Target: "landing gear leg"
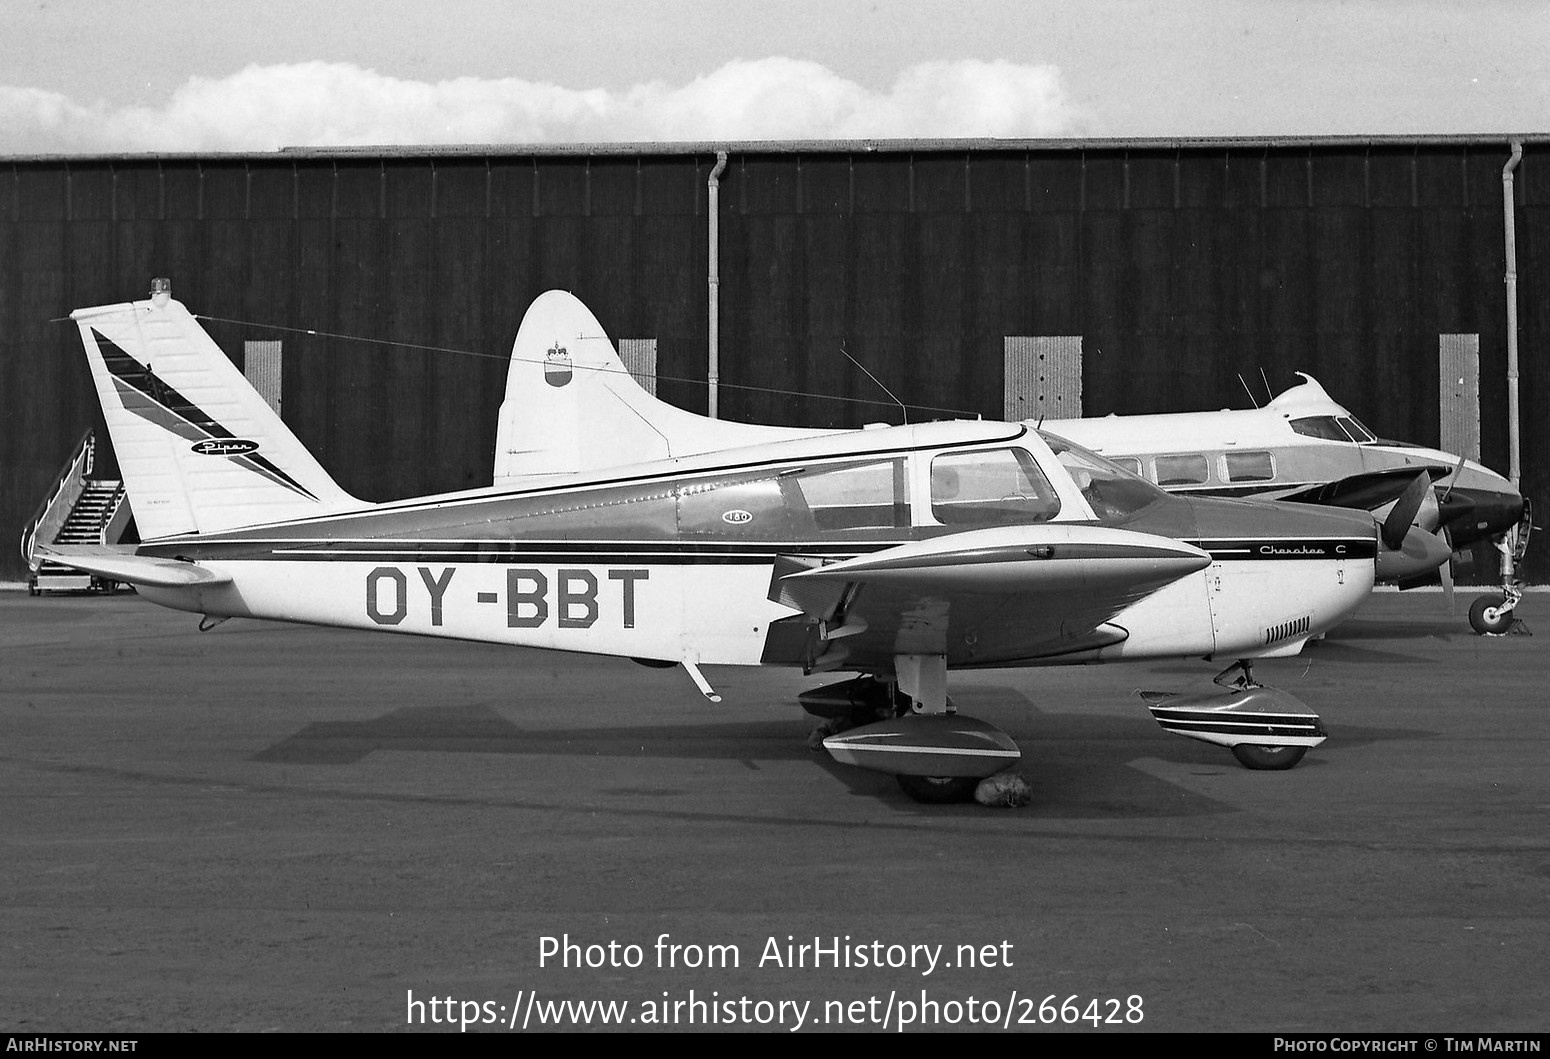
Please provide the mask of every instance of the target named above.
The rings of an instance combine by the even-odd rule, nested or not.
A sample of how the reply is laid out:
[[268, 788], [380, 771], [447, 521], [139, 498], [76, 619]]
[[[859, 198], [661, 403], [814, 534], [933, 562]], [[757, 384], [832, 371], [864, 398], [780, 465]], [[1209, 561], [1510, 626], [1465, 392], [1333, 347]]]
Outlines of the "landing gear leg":
[[[1214, 677], [1213, 682], [1221, 686], [1237, 690], [1249, 690], [1263, 686], [1255, 681], [1252, 674], [1252, 659], [1239, 659]], [[1232, 673], [1238, 674], [1230, 680], [1226, 679]]]
[[1532, 524], [1529, 506], [1526, 500], [1524, 514], [1518, 525], [1502, 535], [1496, 545], [1501, 555], [1502, 594], [1499, 600], [1489, 596], [1477, 598], [1470, 607], [1469, 618], [1471, 626], [1481, 635], [1503, 635], [1517, 627], [1522, 628], [1522, 623], [1512, 615], [1522, 597], [1522, 589], [1516, 578], [1516, 567], [1524, 556]]
[[[899, 691], [911, 700], [911, 713], [943, 715], [956, 712], [946, 696], [946, 658], [941, 655], [899, 655], [894, 659]], [[928, 804], [941, 804], [966, 800], [972, 797], [980, 781], [977, 777], [924, 776], [899, 774], [896, 778], [901, 788], [914, 800]]]

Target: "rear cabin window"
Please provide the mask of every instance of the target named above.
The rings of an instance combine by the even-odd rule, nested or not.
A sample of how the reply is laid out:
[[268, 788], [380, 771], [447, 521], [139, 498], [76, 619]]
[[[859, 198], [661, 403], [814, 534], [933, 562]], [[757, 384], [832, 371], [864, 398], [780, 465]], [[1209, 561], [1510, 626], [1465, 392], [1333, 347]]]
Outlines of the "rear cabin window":
[[940, 454], [931, 461], [931, 508], [933, 516], [944, 525], [998, 525], [1043, 522], [1052, 518], [1061, 510], [1058, 497], [1030, 454], [1022, 448]]
[[819, 531], [908, 527], [910, 523], [904, 460], [885, 460], [864, 463], [799, 470], [782, 475], [783, 483], [795, 493], [810, 512]]
[[1227, 481], [1232, 483], [1272, 481], [1274, 477], [1274, 464], [1272, 454], [1267, 451], [1240, 451], [1226, 453], [1224, 457]]
[[1164, 487], [1203, 484], [1209, 480], [1209, 466], [1206, 457], [1201, 454], [1181, 454], [1155, 457], [1156, 483]]
[[1131, 457], [1115, 456], [1110, 458], [1111, 462], [1128, 472], [1137, 476], [1142, 476], [1143, 473], [1141, 461], [1137, 458]]

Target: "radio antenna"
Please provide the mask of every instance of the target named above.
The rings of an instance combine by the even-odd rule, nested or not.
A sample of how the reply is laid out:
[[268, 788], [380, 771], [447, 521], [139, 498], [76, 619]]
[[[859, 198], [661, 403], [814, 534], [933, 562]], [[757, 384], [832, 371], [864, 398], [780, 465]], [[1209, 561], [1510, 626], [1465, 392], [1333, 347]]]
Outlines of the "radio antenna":
[[860, 370], [899, 406], [903, 415], [904, 425], [908, 425], [908, 413], [907, 408], [902, 401], [871, 372], [862, 364], [847, 352], [843, 340], [840, 345], [840, 351], [842, 355]]
[[1241, 373], [1238, 373], [1237, 376], [1241, 384], [1250, 398], [1251, 402], [1257, 410], [1259, 406], [1257, 400], [1248, 386]]

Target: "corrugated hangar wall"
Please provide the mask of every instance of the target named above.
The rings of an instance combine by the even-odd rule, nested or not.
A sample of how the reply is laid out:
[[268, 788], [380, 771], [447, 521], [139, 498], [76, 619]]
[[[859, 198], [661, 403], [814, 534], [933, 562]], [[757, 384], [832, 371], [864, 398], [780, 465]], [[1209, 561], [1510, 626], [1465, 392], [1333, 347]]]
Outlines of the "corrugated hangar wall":
[[[720, 412], [724, 419], [845, 426], [901, 415], [852, 357], [911, 406], [911, 419], [1002, 413], [1005, 346], [1010, 335], [1079, 338], [1085, 413], [1170, 411], [1246, 405], [1242, 379], [1281, 388], [1307, 370], [1381, 435], [1437, 444], [1439, 335], [1479, 335], [1482, 459], [1505, 473], [1508, 452], [1502, 171], [1509, 145], [1500, 140], [725, 145], [729, 163], [719, 177]], [[545, 288], [574, 290], [616, 338], [655, 341], [660, 396], [698, 411], [706, 408], [708, 186], [716, 145], [575, 149], [0, 160], [0, 390], [8, 404], [0, 436], [0, 530], [16, 541], [78, 436], [98, 418], [69, 309], [145, 297], [150, 277], [161, 275], [237, 361], [246, 341], [282, 341], [285, 418], [349, 491], [378, 500], [487, 484], [509, 345], [528, 302]], [[1550, 139], [1531, 136], [1516, 174], [1524, 493], [1546, 497], [1547, 341], [1550, 337]], [[20, 553], [5, 547], [0, 578], [22, 577]]]

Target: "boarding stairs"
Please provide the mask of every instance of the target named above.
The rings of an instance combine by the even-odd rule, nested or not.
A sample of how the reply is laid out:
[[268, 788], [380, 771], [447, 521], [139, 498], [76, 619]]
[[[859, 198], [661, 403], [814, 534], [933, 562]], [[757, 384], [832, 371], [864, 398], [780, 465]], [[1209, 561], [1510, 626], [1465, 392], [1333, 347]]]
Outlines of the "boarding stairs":
[[117, 588], [116, 582], [42, 559], [37, 553], [38, 545], [96, 545], [117, 544], [123, 537], [131, 515], [122, 480], [94, 478], [95, 444], [93, 432], [85, 433], [22, 537], [21, 550], [29, 570], [28, 585], [30, 593], [35, 596], [47, 591], [87, 591], [110, 592]]

